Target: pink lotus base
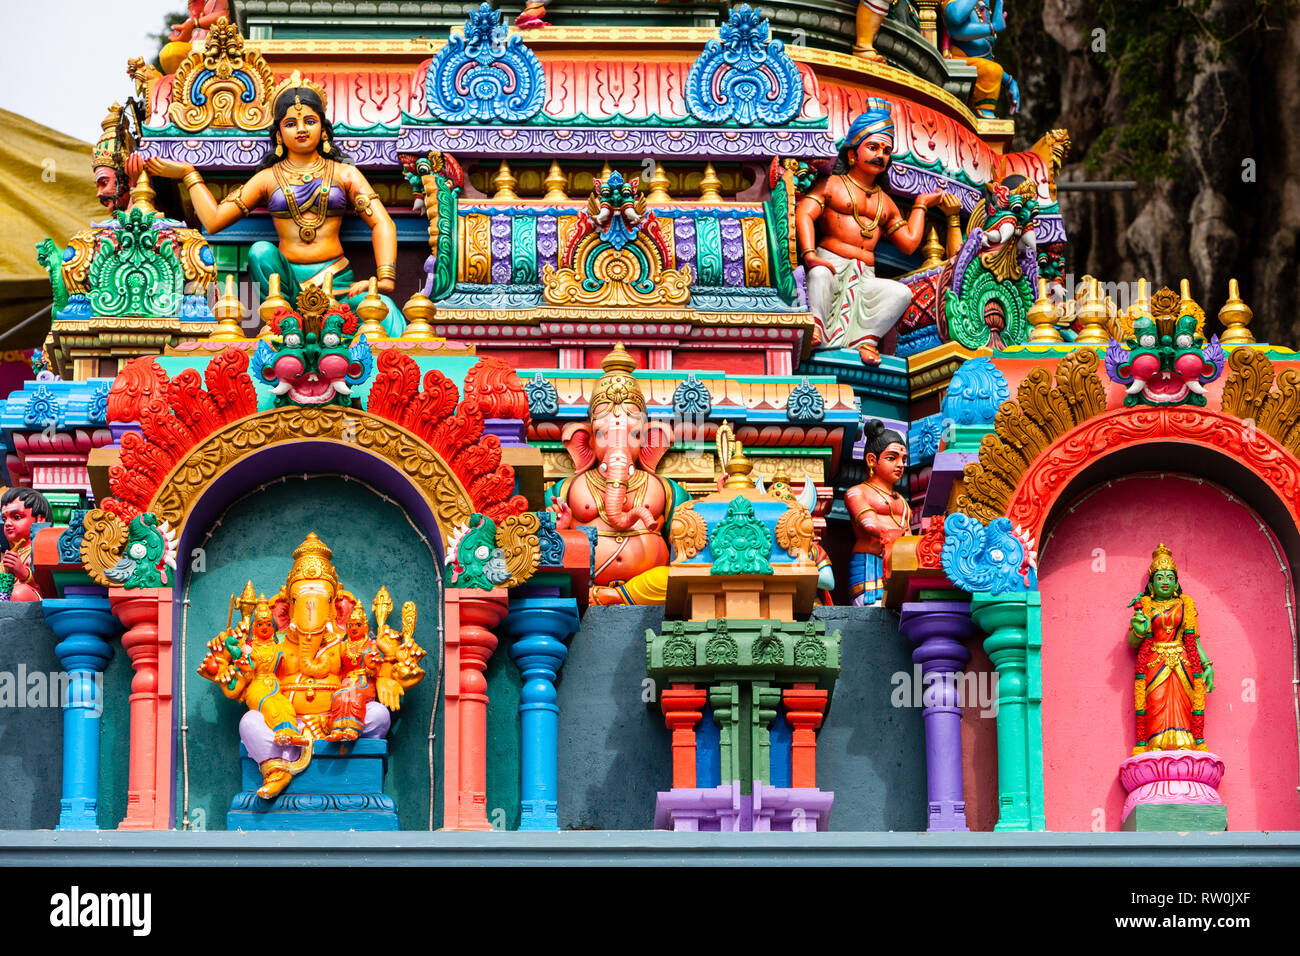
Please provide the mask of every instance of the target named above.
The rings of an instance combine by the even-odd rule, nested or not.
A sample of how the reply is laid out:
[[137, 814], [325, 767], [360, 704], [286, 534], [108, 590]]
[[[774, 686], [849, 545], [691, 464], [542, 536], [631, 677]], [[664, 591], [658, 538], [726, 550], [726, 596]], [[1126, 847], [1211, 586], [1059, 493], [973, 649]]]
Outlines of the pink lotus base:
[[1125, 820], [1138, 804], [1223, 804], [1217, 789], [1225, 771], [1225, 765], [1221, 758], [1211, 752], [1190, 750], [1148, 752], [1129, 757], [1120, 765], [1119, 778], [1128, 793], [1121, 815]]

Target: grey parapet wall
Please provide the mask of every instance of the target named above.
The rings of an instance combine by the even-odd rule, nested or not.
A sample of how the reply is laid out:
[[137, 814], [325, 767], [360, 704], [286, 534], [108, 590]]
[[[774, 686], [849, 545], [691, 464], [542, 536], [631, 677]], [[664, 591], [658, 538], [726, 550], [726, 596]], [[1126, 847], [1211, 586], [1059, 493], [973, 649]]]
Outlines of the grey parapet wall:
[[[57, 639], [47, 626], [40, 602], [0, 602], [0, 830], [52, 829], [58, 824], [62, 783], [63, 711], [61, 697], [66, 676], [55, 653]], [[127, 754], [129, 746], [129, 687], [132, 673], [129, 662], [115, 640], [115, 654], [103, 675], [104, 709], [101, 726], [99, 827], [114, 828], [125, 814]]]
[[[645, 631], [662, 628], [663, 610], [657, 607], [593, 607], [584, 614], [581, 631], [573, 637], [557, 689], [561, 717], [558, 750], [559, 817], [561, 829], [648, 829], [652, 824], [656, 793], [672, 786], [670, 736], [657, 705], [643, 699], [658, 688], [646, 688]], [[844, 831], [917, 831], [925, 829], [926, 791], [924, 738], [920, 709], [891, 705], [892, 675], [911, 672], [910, 644], [898, 634], [896, 615], [883, 608], [819, 607], [813, 617], [842, 632], [840, 674], [826, 721], [819, 733], [817, 779], [819, 788], [836, 792], [829, 828]]]

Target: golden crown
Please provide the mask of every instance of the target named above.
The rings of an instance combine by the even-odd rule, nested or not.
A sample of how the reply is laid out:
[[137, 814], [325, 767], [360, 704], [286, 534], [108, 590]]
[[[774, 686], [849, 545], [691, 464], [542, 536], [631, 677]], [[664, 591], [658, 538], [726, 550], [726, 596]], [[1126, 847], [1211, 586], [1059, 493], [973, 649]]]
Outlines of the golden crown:
[[124, 107], [115, 102], [101, 123], [102, 130], [101, 135], [92, 150], [92, 168], [108, 167], [121, 171], [125, 171], [125, 161], [131, 150], [121, 142], [118, 131]]
[[294, 562], [286, 581], [286, 587], [290, 587], [299, 580], [328, 580], [336, 591], [339, 583], [336, 571], [332, 563], [332, 550], [312, 532], [293, 552]]
[[1171, 551], [1164, 543], [1160, 543], [1152, 553], [1152, 560], [1148, 573], [1149, 577], [1162, 570], [1178, 572]]
[[270, 104], [272, 108], [282, 94], [288, 91], [300, 89], [309, 89], [320, 97], [322, 107], [328, 109], [328, 97], [324, 87], [317, 82], [304, 78], [299, 70], [295, 69], [292, 73], [279, 83], [272, 92], [270, 99]]
[[349, 622], [356, 621], [368, 624], [368, 619], [364, 609], [359, 603], [353, 607], [349, 617]]
[[253, 620], [256, 622], [273, 619], [273, 617], [270, 605], [264, 595], [259, 595], [253, 613]]
[[604, 373], [593, 391], [590, 405], [593, 410], [599, 405], [607, 403], [617, 408], [627, 404], [634, 404], [643, 415], [646, 411], [646, 402], [643, 394], [633, 375], [637, 366], [635, 361], [620, 342], [615, 344], [614, 349], [602, 360], [602, 368]]

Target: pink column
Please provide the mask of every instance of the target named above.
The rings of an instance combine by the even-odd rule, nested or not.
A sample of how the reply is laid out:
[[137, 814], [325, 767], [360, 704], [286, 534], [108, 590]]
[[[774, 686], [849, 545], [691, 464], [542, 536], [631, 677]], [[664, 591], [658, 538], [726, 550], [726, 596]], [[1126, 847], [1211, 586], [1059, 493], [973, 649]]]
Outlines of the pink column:
[[508, 614], [508, 593], [502, 589], [489, 592], [447, 588], [445, 626], [444, 773], [444, 801], [443, 830], [492, 830], [487, 816], [486, 799], [486, 723], [488, 700], [485, 670], [499, 640], [492, 632]]
[[171, 739], [173, 712], [172, 621], [172, 593], [170, 588], [124, 590], [115, 588], [110, 591], [111, 609], [125, 627], [122, 642], [135, 670], [130, 693], [130, 741], [127, 813], [118, 829], [170, 829], [172, 810], [172, 750]]

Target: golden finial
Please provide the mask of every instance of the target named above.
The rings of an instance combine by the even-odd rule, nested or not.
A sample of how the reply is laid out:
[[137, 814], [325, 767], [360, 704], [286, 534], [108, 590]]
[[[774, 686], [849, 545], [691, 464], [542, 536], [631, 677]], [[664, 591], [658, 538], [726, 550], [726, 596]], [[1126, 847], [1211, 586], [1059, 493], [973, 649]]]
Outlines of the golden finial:
[[603, 164], [601, 169], [599, 178], [603, 182], [608, 180], [612, 174], [612, 169], [607, 159]]
[[152, 186], [147, 172], [142, 170], [130, 192], [131, 205], [142, 210], [147, 213], [156, 213], [157, 210], [153, 203], [156, 193]]
[[937, 267], [944, 261], [945, 249], [939, 238], [937, 230], [932, 226], [927, 232], [926, 240], [922, 250], [925, 257], [921, 269], [929, 269]]
[[562, 202], [567, 201], [568, 197], [565, 191], [567, 183], [566, 177], [557, 161], [553, 160], [543, 184], [547, 190], [543, 198], [546, 202]]
[[753, 468], [753, 463], [745, 456], [743, 445], [740, 441], [736, 439], [734, 452], [725, 466], [727, 477], [724, 483], [723, 488], [743, 488], [752, 489], [756, 487], [751, 475]]
[[1086, 292], [1084, 302], [1077, 307], [1076, 313], [1082, 328], [1075, 340], [1078, 345], [1106, 345], [1111, 337], [1106, 328], [1107, 310], [1100, 297], [1098, 280], [1087, 276]]
[[407, 300], [402, 310], [407, 320], [406, 328], [400, 338], [404, 340], [423, 341], [434, 341], [439, 340], [429, 322], [437, 312], [433, 302], [419, 290]]
[[1185, 278], [1180, 281], [1180, 295], [1179, 316], [1189, 314], [1195, 314], [1196, 303], [1192, 298], [1190, 294], [1190, 281]]
[[708, 163], [701, 180], [699, 202], [704, 203], [718, 203], [722, 201], [720, 191], [722, 184], [712, 163]]
[[1129, 311], [1130, 318], [1135, 321], [1139, 318], [1151, 318], [1150, 302], [1148, 295], [1148, 284], [1146, 278], [1139, 278], [1138, 283], [1138, 294]]
[[302, 543], [293, 552], [293, 564], [286, 581], [286, 587], [290, 587], [298, 580], [328, 580], [336, 590], [338, 583], [338, 577], [332, 562], [332, 550], [311, 531]]
[[648, 181], [650, 190], [646, 198], [648, 203], [660, 204], [671, 202], [671, 197], [668, 191], [670, 181], [662, 163], [655, 162], [654, 172]]
[[280, 273], [272, 272], [269, 277], [269, 285], [268, 294], [259, 307], [259, 315], [264, 325], [258, 335], [273, 334], [279, 331], [271, 326], [273, 317], [277, 311], [283, 308], [291, 308], [290, 303], [282, 296], [281, 281]]
[[1229, 296], [1219, 313], [1219, 318], [1226, 329], [1220, 339], [1222, 345], [1244, 345], [1256, 343], [1254, 338], [1248, 327], [1254, 312], [1239, 296], [1239, 285], [1236, 277], [1229, 280]]
[[236, 277], [232, 274], [227, 274], [224, 293], [218, 300], [214, 308], [214, 314], [218, 321], [218, 326], [210, 337], [210, 341], [241, 341], [246, 338], [241, 326], [244, 308], [238, 297]]
[[376, 277], [370, 277], [366, 295], [358, 305], [356, 309], [356, 313], [362, 324], [357, 332], [364, 333], [369, 341], [388, 339], [387, 331], [382, 323], [388, 312], [387, 306], [379, 296], [377, 288], [377, 281]]
[[1153, 576], [1156, 572], [1161, 570], [1178, 572], [1170, 549], [1162, 541], [1152, 553], [1152, 561], [1148, 570], [1148, 577]]
[[504, 201], [518, 200], [519, 198], [514, 188], [517, 184], [517, 179], [512, 173], [507, 161], [503, 157], [498, 171], [492, 182], [496, 190], [493, 196], [493, 200]]
[[1028, 340], [1030, 344], [1048, 344], [1059, 343], [1064, 340], [1056, 326], [1057, 316], [1057, 309], [1050, 300], [1047, 293], [1048, 283], [1045, 277], [1040, 276], [1038, 280], [1037, 297], [1027, 314], [1027, 319], [1032, 327]]

